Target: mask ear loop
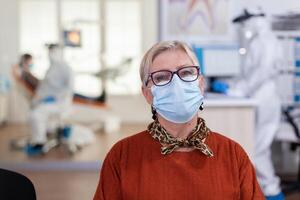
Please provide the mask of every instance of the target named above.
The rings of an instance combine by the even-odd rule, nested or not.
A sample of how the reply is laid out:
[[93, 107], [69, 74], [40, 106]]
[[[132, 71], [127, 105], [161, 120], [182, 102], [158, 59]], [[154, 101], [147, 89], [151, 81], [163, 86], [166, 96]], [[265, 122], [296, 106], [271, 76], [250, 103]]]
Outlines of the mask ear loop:
[[203, 102], [202, 103], [199, 108], [200, 112], [201, 111], [204, 109]]
[[152, 119], [155, 120], [157, 119], [156, 113], [157, 113], [154, 107], [152, 106], [151, 105]]
[[[205, 103], [202, 102], [199, 108], [200, 111], [204, 110], [204, 106], [202, 105]], [[199, 69], [199, 75], [201, 75], [201, 70], [199, 65], [198, 71]], [[199, 81], [199, 76], [198, 79]]]

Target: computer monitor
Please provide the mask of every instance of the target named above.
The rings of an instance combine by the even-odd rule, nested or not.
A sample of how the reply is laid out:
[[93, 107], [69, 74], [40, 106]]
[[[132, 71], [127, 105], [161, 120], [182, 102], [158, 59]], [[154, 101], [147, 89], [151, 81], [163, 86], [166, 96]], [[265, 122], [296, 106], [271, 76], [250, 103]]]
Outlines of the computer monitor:
[[226, 77], [239, 75], [240, 71], [240, 64], [241, 64], [240, 60], [239, 47], [236, 45], [193, 45], [193, 49], [198, 59], [199, 63], [201, 67], [201, 72], [207, 77]]
[[79, 30], [64, 30], [64, 45], [68, 47], [81, 47], [81, 31]]

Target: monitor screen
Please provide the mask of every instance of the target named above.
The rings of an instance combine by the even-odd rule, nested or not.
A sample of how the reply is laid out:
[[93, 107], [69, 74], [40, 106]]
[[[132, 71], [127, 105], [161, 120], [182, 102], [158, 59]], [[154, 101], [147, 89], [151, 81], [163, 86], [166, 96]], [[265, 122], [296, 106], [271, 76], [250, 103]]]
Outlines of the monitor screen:
[[238, 75], [240, 72], [240, 58], [239, 49], [237, 45], [215, 45], [199, 46], [195, 46], [194, 44], [193, 48], [198, 60], [201, 67], [201, 71], [205, 76], [210, 77], [215, 77], [234, 76]]
[[81, 47], [81, 34], [80, 30], [65, 30], [64, 33], [64, 45], [68, 47]]

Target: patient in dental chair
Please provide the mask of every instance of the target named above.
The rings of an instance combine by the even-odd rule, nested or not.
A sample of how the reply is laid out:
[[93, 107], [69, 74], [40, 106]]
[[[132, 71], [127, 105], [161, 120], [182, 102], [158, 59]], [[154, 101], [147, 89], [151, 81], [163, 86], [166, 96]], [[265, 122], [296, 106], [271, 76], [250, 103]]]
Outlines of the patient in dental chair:
[[[34, 155], [48, 152], [52, 148], [62, 143], [66, 144], [70, 152], [73, 153], [80, 147], [91, 142], [93, 139], [93, 131], [85, 127], [74, 124], [70, 124], [70, 122], [66, 122], [63, 117], [68, 109], [68, 100], [75, 99], [72, 90], [73, 85], [71, 69], [57, 58], [53, 56], [52, 64], [47, 72], [44, 80], [40, 81], [30, 71], [33, 65], [32, 56], [28, 54], [23, 54], [20, 60], [19, 66], [14, 66], [13, 70], [13, 74], [21, 93], [25, 93], [27, 98], [30, 102], [31, 108], [29, 119], [32, 134], [31, 139], [25, 142], [20, 149], [24, 149], [28, 155]], [[53, 133], [55, 133], [55, 137], [51, 138], [48, 137], [49, 129], [49, 125], [53, 119], [56, 123]], [[20, 146], [13, 142], [12, 147], [17, 146]], [[93, 100], [86, 98], [85, 103], [88, 99], [90, 102]], [[49, 57], [53, 54], [49, 53]]]
[[[14, 66], [14, 71], [15, 75], [19, 77], [19, 79], [24, 85], [31, 94], [33, 96], [40, 82], [40, 80], [31, 73], [31, 71], [34, 66], [33, 59], [32, 55], [28, 54], [23, 54], [20, 59], [18, 66]], [[74, 93], [73, 97], [73, 101], [76, 103], [88, 104], [97, 105], [101, 105], [105, 103], [106, 97], [105, 91], [103, 91], [101, 95], [96, 97], [91, 97], [76, 93]]]

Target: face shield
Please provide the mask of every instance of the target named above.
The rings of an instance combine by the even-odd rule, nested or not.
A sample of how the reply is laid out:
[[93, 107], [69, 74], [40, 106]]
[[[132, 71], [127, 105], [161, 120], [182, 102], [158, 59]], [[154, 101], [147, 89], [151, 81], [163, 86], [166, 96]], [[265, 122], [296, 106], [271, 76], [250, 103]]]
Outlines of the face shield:
[[241, 47], [247, 47], [250, 42], [258, 35], [258, 31], [254, 23], [255, 23], [256, 19], [254, 18], [252, 18], [240, 24], [239, 37], [239, 41], [241, 45]]
[[259, 34], [260, 30], [265, 28], [266, 27], [262, 27], [267, 23], [262, 23], [262, 21], [265, 21], [265, 14], [260, 11], [262, 10], [259, 10], [255, 12], [249, 12], [245, 9], [243, 13], [235, 18], [231, 21], [237, 25], [237, 38], [240, 45], [241, 50], [240, 51], [241, 55], [246, 54], [246, 50], [253, 39]]
[[247, 52], [248, 47], [250, 43], [254, 36], [254, 32], [250, 29], [246, 28], [244, 24], [237, 24], [236, 29], [236, 33], [237, 41], [239, 45], [239, 51], [240, 55], [245, 55]]

